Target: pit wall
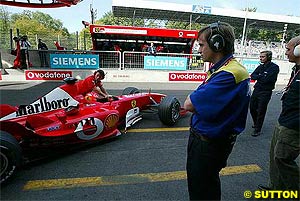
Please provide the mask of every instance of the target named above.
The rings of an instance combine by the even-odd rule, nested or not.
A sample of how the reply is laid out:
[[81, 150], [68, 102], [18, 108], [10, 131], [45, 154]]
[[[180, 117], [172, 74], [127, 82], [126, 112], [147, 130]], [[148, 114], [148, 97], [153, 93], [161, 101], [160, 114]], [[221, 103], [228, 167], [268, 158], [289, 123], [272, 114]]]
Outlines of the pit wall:
[[[118, 70], [104, 69], [105, 73], [107, 73], [103, 82], [141, 82], [148, 83], [146, 82], [169, 83], [188, 83], [203, 82], [206, 76], [204, 72], [190, 71], [164, 71], [142, 70], [137, 71], [133, 70]], [[75, 77], [79, 79], [83, 79], [89, 75], [93, 74], [94, 70], [34, 70], [25, 70], [25, 71], [13, 69], [2, 69], [1, 73], [0, 82], [19, 82], [42, 81], [60, 81], [66, 77], [70, 76]], [[287, 85], [290, 75], [291, 74], [283, 73], [278, 74], [277, 84], [282, 85]], [[292, 65], [288, 65], [283, 68], [289, 68], [291, 69]]]
[[[173, 68], [173, 66], [167, 66], [169, 70], [146, 69], [145, 62], [140, 58], [151, 58], [144, 52], [125, 52], [105, 51], [98, 51], [99, 57], [99, 65], [107, 74], [104, 82], [143, 82], [174, 83], [185, 83], [202, 82], [205, 78], [205, 73], [209, 68], [209, 63], [203, 62], [198, 62], [198, 60], [192, 60], [198, 56], [196, 55], [175, 54], [173, 53], [158, 55], [161, 57], [151, 57], [154, 58], [163, 58], [167, 61], [167, 58], [177, 59], [188, 58], [194, 58], [192, 59], [188, 59], [189, 62], [185, 64], [186, 67], [180, 70]], [[46, 67], [39, 67], [40, 62], [37, 51], [31, 51], [30, 56], [33, 66], [28, 70], [11, 69], [14, 57], [9, 52], [1, 50], [2, 64], [0, 78], [0, 82], [7, 81], [7, 82], [42, 81], [61, 81], [64, 77], [69, 76], [84, 78], [94, 72], [94, 70], [80, 69], [52, 69], [50, 66]], [[278, 77], [277, 84], [281, 84], [285, 85], [288, 82], [293, 64], [285, 60], [279, 60], [273, 59], [272, 61], [280, 66], [280, 72]], [[245, 66], [249, 73], [252, 73], [259, 64], [259, 58], [237, 57], [236, 58]], [[64, 51], [62, 55], [78, 55], [73, 52], [69, 53]], [[53, 52], [53, 55], [59, 55], [60, 52]]]

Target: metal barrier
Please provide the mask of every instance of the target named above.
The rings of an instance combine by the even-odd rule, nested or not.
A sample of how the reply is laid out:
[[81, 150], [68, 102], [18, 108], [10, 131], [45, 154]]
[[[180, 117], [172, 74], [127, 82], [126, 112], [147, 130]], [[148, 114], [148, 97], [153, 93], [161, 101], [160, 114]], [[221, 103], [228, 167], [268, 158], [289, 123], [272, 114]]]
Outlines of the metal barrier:
[[150, 55], [150, 53], [146, 52], [132, 52], [124, 51], [122, 54], [123, 62], [122, 69], [130, 69], [143, 70], [144, 66], [144, 56], [146, 55]]
[[[50, 69], [50, 54], [70, 54], [70, 57], [75, 54], [79, 55], [82, 54], [99, 55], [99, 68], [109, 69], [126, 70], [124, 69], [140, 70], [144, 70], [144, 62], [145, 56], [150, 56], [151, 54], [147, 52], [137, 52], [127, 51], [123, 52], [117, 51], [98, 51], [90, 50], [92, 51], [76, 50], [60, 50], [52, 49], [48, 50], [41, 51], [37, 50], [29, 50], [29, 56], [30, 68], [35, 69]], [[155, 57], [174, 57], [178, 58], [182, 57], [187, 58], [186, 66], [186, 70], [195, 70], [199, 72], [204, 72], [208, 70], [211, 64], [207, 62], [203, 62], [200, 55], [196, 54], [167, 53], [157, 53]], [[248, 57], [235, 55], [238, 61], [242, 63], [247, 69], [251, 73], [259, 64], [259, 58], [255, 57]], [[288, 59], [273, 59], [272, 61], [278, 64], [280, 68], [280, 74], [288, 74], [291, 72], [291, 68], [287, 67]], [[10, 50], [1, 50], [1, 55], [3, 60], [8, 64], [13, 65], [16, 56], [12, 55]], [[44, 58], [46, 61], [45, 63], [40, 60]], [[171, 70], [169, 68], [165, 70]]]
[[117, 51], [95, 51], [96, 55], [98, 52], [100, 59], [100, 66], [103, 68], [117, 69], [121, 69], [122, 63], [121, 52]]
[[[151, 54], [147, 52], [129, 52], [109, 51], [94, 51], [72, 50], [52, 50], [43, 51], [44, 55], [43, 58], [46, 58], [46, 65], [42, 66], [42, 63], [40, 59], [40, 55], [41, 51], [35, 50], [29, 50], [29, 60], [32, 65], [28, 68], [35, 69], [46, 70], [50, 69], [50, 54], [75, 54], [79, 55], [82, 54], [99, 55], [99, 67], [108, 70], [122, 70], [145, 71], [149, 72], [147, 68], [145, 69], [144, 63], [145, 57]], [[183, 57], [187, 58], [186, 67], [187, 71], [194, 71], [197, 73], [202, 72], [206, 72], [210, 68], [212, 64], [208, 62], [203, 62], [200, 55], [194, 54], [165, 53], [164, 53], [157, 53], [156, 57], [164, 56], [167, 57]], [[293, 63], [291, 63], [286, 59], [273, 59], [272, 61], [278, 65], [280, 69], [279, 78], [284, 84], [287, 79], [287, 82], [290, 74], [291, 74]], [[5, 68], [13, 67], [12, 66], [16, 57], [17, 56], [12, 55], [9, 49], [5, 50], [1, 49], [0, 51], [2, 59], [2, 61], [5, 65], [0, 67], [2, 75], [7, 74]], [[259, 64], [259, 58], [253, 57], [248, 57], [235, 55], [236, 59], [245, 66], [249, 73], [252, 73]], [[166, 66], [166, 69], [161, 70], [161, 69], [153, 71], [149, 70], [152, 72], [160, 73], [174, 72], [175, 70]], [[119, 76], [123, 76], [127, 73], [121, 71]], [[83, 69], [75, 68], [73, 69], [80, 70], [85, 70]], [[166, 57], [162, 59], [168, 60]], [[185, 69], [180, 69], [181, 71], [185, 70]], [[81, 75], [85, 77], [85, 74]], [[57, 69], [62, 70], [63, 68]]]
[[[42, 51], [36, 50], [29, 50], [29, 60], [31, 64], [30, 68], [50, 68], [50, 54], [98, 54], [99, 56], [99, 67], [103, 68], [116, 69], [121, 69], [122, 63], [121, 56], [121, 52], [117, 51], [92, 51], [72, 50], [46, 50]], [[45, 58], [46, 60], [46, 64], [45, 66], [41, 60], [41, 59]], [[40, 57], [41, 54], [44, 54], [43, 58]]]
[[[42, 51], [36, 50], [29, 50], [29, 60], [31, 64], [30, 68], [50, 68], [50, 54], [99, 54], [99, 68], [115, 69], [119, 69], [121, 70], [125, 69], [144, 70], [144, 56], [150, 56], [151, 54], [147, 52], [138, 52], [126, 51], [122, 52], [116, 51], [98, 51], [90, 50], [92, 51], [72, 50], [46, 50]], [[201, 58], [200, 54], [192, 54], [170, 53], [157, 53], [156, 56], [174, 57], [187, 58], [187, 70], [197, 70], [204, 71], [204, 63]], [[43, 62], [40, 60], [44, 59], [47, 61]]]

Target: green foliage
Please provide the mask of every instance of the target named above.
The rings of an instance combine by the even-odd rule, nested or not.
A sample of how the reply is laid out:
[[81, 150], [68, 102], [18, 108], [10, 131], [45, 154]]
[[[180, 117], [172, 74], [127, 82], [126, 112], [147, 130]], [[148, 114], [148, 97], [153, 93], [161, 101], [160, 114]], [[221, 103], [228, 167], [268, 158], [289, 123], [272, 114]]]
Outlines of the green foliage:
[[10, 21], [9, 17], [9, 13], [5, 10], [2, 8], [0, 8], [0, 31], [3, 31], [8, 29], [9, 27]]
[[[46, 14], [38, 11], [33, 13], [32, 14], [32, 19], [35, 20], [46, 27], [50, 29], [58, 31], [64, 29], [63, 24], [60, 20], [54, 19], [48, 14]], [[66, 33], [68, 33], [67, 31]]]
[[177, 29], [185, 29], [198, 30], [202, 27], [201, 24], [197, 23], [193, 23], [191, 24], [187, 22], [170, 21], [169, 21], [167, 23], [166, 21], [166, 26], [165, 26], [166, 28]]
[[135, 19], [123, 17], [115, 17], [112, 12], [108, 12], [104, 14], [105, 15], [101, 18], [102, 19], [96, 20], [95, 24], [106, 25], [115, 25], [132, 26], [144, 26], [144, 20], [140, 19]]
[[271, 30], [265, 30], [261, 29], [257, 30], [255, 27], [253, 28], [250, 27], [247, 32], [247, 39], [250, 40], [270, 41], [275, 41], [279, 42], [282, 38], [282, 33], [281, 31]]
[[84, 28], [79, 34], [79, 38], [80, 38], [82, 42], [80, 44], [79, 49], [91, 50], [92, 48], [92, 40], [91, 35], [89, 31], [89, 28]]
[[1, 7], [0, 10], [0, 48], [3, 48], [4, 50], [4, 44], [8, 46], [7, 42], [5, 41], [9, 41], [9, 35], [5, 34], [2, 34], [7, 30], [9, 30], [10, 24], [9, 13]]
[[66, 28], [64, 28], [62, 23], [60, 20], [54, 19], [49, 15], [38, 11], [34, 12], [26, 10], [22, 12], [24, 13], [18, 14], [13, 14], [11, 17], [11, 24], [12, 24], [11, 28], [14, 29], [19, 29], [21, 34], [22, 33], [27, 34], [27, 35], [31, 34], [33, 35], [38, 34], [43, 35], [47, 37], [50, 34], [56, 35], [69, 36], [69, 34]]
[[172, 21], [168, 21], [166, 24], [166, 28], [177, 29], [189, 29], [189, 23], [183, 22]]
[[63, 27], [63, 23], [59, 20], [53, 18], [49, 15], [39, 11], [33, 12], [25, 9], [22, 13], [9, 14], [5, 9], [1, 8], [0, 13], [1, 48], [6, 49], [10, 48], [10, 39], [9, 34], [11, 28], [13, 36], [17, 36], [17, 29], [20, 35], [27, 35], [28, 39], [31, 43], [33, 49], [37, 49], [37, 38], [42, 38], [44, 42], [48, 43], [49, 48], [55, 48], [53, 41], [60, 40], [62, 43], [65, 39], [65, 44], [70, 45], [73, 49], [76, 45], [76, 40], [73, 40], [73, 42], [66, 42], [74, 36], [74, 34], [70, 34], [67, 29]]

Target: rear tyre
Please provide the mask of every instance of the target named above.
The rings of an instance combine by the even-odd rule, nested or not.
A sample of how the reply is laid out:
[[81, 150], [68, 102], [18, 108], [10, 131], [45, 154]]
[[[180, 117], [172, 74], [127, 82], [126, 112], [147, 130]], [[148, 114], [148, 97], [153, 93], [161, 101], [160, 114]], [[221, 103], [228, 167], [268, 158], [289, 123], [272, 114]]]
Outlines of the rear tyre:
[[122, 95], [128, 95], [133, 94], [140, 93], [139, 89], [138, 89], [135, 87], [129, 87], [125, 88], [122, 92]]
[[170, 126], [174, 125], [178, 120], [180, 117], [180, 107], [181, 109], [180, 103], [177, 98], [176, 98], [172, 96], [167, 96], [163, 98], [158, 108], [158, 113], [160, 121], [164, 124]]
[[4, 184], [6, 182], [14, 175], [18, 168], [21, 164], [22, 158], [22, 153], [20, 145], [14, 137], [8, 133], [4, 131], [0, 131], [0, 175], [1, 179], [0, 184]]

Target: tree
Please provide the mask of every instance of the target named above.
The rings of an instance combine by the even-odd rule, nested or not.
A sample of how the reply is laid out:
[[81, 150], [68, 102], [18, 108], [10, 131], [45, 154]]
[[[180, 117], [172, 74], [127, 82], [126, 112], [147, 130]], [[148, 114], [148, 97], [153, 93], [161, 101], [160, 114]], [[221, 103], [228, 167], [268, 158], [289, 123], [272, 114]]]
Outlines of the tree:
[[48, 14], [46, 14], [38, 11], [33, 13], [32, 14], [32, 19], [35, 20], [46, 27], [50, 29], [57, 30], [55, 31], [63, 30], [63, 32], [68, 33], [68, 31], [64, 26], [63, 28], [63, 24], [60, 20], [54, 19]]
[[20, 35], [27, 35], [29, 40], [31, 43], [33, 49], [37, 48], [37, 37], [42, 38], [44, 42], [46, 42], [51, 49], [55, 48], [53, 41], [60, 40], [66, 48], [67, 46], [68, 49], [76, 47], [76, 40], [74, 40], [76, 34], [70, 34], [67, 29], [63, 27], [63, 23], [60, 20], [52, 18], [49, 14], [46, 14], [39, 11], [33, 12], [25, 9], [22, 13], [8, 14], [3, 8], [0, 11], [1, 16], [0, 21], [0, 25], [9, 24], [6, 26], [0, 26], [2, 27], [6, 27], [1, 29], [1, 35], [5, 35], [5, 41], [4, 48], [10, 48], [9, 45], [9, 29], [13, 29], [13, 35], [17, 36], [16, 30], [19, 30]]
[[9, 14], [3, 7], [1, 8], [0, 9], [0, 47], [1, 49], [5, 49], [9, 48], [9, 43], [6, 42], [9, 41], [9, 35], [4, 33], [9, 33], [10, 21]]
[[60, 34], [64, 36], [69, 36], [69, 33], [67, 29], [63, 27], [63, 25], [61, 21], [56, 19], [54, 19], [49, 15], [38, 11], [34, 12], [26, 10], [22, 12], [24, 13], [18, 14], [13, 14], [11, 17], [12, 28], [14, 29], [19, 28], [21, 33], [22, 32], [34, 34], [40, 34], [45, 35], [54, 33], [55, 34]]
[[189, 22], [185, 22], [171, 21], [167, 21], [166, 24], [166, 28], [179, 29], [189, 29], [191, 28], [193, 30], [198, 30], [204, 25], [202, 24], [193, 22], [190, 26], [190, 23]]
[[106, 25], [115, 25], [132, 26], [144, 26], [144, 20], [142, 19], [136, 19], [124, 17], [115, 17], [112, 12], [106, 12], [101, 19], [97, 20], [96, 20], [95, 24]]
[[79, 34], [79, 39], [80, 37], [79, 44], [79, 49], [92, 49], [92, 40], [91, 35], [88, 28], [84, 28], [84, 30], [83, 28]]
[[4, 31], [8, 30], [9, 28], [10, 21], [9, 16], [9, 12], [7, 12], [3, 7], [1, 8], [0, 9], [0, 30], [1, 32]]

